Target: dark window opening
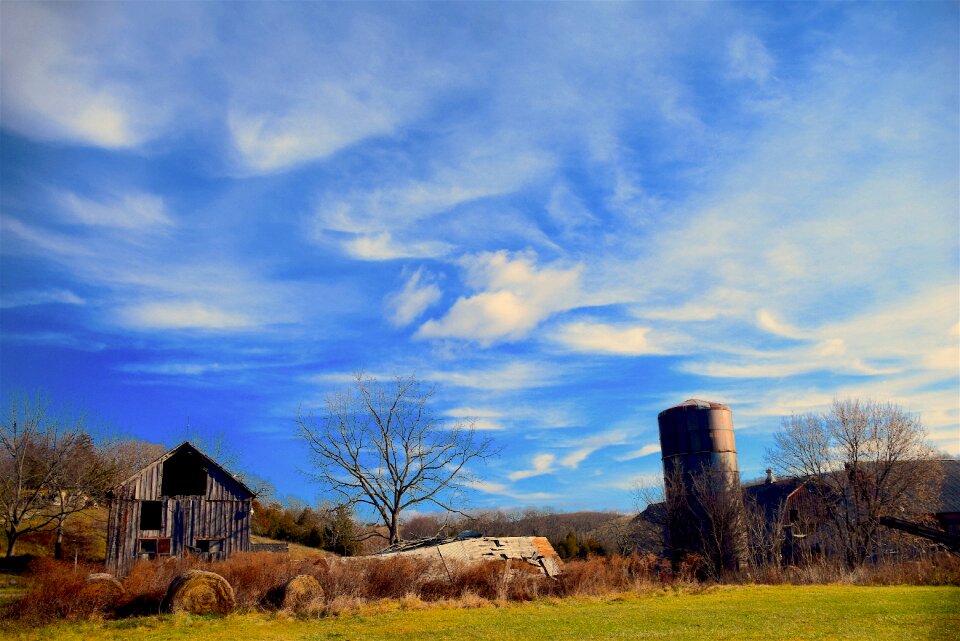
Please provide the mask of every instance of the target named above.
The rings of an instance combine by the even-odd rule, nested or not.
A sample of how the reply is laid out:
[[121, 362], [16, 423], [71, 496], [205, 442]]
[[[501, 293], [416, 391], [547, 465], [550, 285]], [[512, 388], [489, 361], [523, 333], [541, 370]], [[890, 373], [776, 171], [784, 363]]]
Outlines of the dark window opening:
[[205, 461], [197, 454], [184, 448], [163, 462], [162, 475], [161, 494], [165, 496], [205, 496], [207, 487], [207, 474]]
[[159, 556], [169, 556], [171, 552], [171, 538], [167, 537], [163, 537], [157, 538], [152, 537], [148, 538], [140, 538], [138, 551], [141, 557], [146, 557], [153, 560]]
[[220, 551], [223, 539], [216, 538], [218, 539], [196, 539], [194, 548], [200, 553], [216, 553]]
[[162, 528], [162, 521], [163, 503], [160, 501], [141, 501], [140, 522], [140, 530], [158, 530]]
[[799, 517], [798, 510], [796, 509], [791, 509], [790, 512], [789, 517], [789, 521], [790, 523], [794, 523], [798, 521]]

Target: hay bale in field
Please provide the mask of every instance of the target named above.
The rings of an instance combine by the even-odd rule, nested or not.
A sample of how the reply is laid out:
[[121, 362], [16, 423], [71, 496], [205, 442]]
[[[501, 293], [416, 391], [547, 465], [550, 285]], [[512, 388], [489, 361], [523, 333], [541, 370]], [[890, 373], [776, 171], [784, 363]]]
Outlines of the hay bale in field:
[[283, 589], [282, 608], [288, 610], [297, 611], [307, 606], [315, 599], [323, 597], [323, 589], [315, 578], [311, 575], [301, 574], [292, 578], [284, 585]]
[[124, 593], [124, 588], [118, 579], [109, 573], [93, 573], [86, 576], [85, 583], [84, 592], [92, 597], [104, 605], [112, 605], [116, 603]]
[[216, 573], [200, 570], [189, 570], [178, 576], [171, 583], [163, 602], [163, 610], [171, 612], [187, 612], [193, 614], [226, 614], [232, 611], [236, 604], [233, 588], [226, 579]]

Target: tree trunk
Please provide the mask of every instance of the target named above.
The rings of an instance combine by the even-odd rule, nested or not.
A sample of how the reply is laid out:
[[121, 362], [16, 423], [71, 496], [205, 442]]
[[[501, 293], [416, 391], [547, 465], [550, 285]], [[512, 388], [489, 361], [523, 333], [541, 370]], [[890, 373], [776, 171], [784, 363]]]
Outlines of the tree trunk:
[[56, 532], [56, 536], [54, 552], [54, 558], [57, 560], [63, 560], [63, 534], [64, 532], [63, 521], [58, 521]]
[[390, 546], [400, 542], [400, 536], [399, 513], [395, 511], [391, 516], [391, 522], [389, 528]]
[[8, 544], [7, 545], [6, 557], [9, 558], [13, 556], [13, 554], [17, 536], [16, 530], [12, 528], [6, 532]]

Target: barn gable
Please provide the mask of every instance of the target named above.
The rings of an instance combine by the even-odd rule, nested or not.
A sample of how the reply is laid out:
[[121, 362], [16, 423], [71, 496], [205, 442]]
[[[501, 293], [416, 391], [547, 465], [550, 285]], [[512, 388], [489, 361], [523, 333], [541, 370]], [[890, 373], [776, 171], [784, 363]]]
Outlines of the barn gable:
[[190, 443], [184, 441], [111, 490], [107, 543], [107, 566], [120, 574], [126, 574], [137, 560], [179, 556], [188, 553], [212, 559], [224, 559], [234, 551], [249, 550], [252, 491], [243, 483]]
[[162, 497], [185, 496], [201, 496], [209, 500], [223, 500], [229, 498], [237, 500], [251, 499], [256, 495], [248, 487], [188, 441], [184, 441], [112, 489], [112, 495], [141, 500], [158, 500]]

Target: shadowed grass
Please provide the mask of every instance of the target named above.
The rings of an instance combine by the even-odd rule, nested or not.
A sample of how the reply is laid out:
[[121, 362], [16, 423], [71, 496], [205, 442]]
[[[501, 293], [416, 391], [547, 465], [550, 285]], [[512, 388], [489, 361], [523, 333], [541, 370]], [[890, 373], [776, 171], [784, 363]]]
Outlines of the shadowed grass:
[[713, 639], [783, 641], [839, 639], [864, 640], [922, 639], [939, 640], [960, 639], [960, 587], [867, 587], [828, 585], [824, 586], [728, 586], [711, 588], [697, 593], [677, 593], [665, 590], [645, 595], [628, 594], [604, 598], [545, 599], [521, 604], [499, 602], [466, 609], [461, 606], [394, 600], [346, 609], [342, 615], [320, 619], [300, 619], [273, 613], [231, 615], [225, 618], [178, 616], [139, 618], [101, 623], [90, 622], [64, 623], [33, 629], [0, 628], [0, 637], [21, 640], [58, 638], [63, 641], [89, 641], [131, 639], [226, 641], [236, 639], [278, 640], [373, 639], [387, 641], [514, 639], [544, 640], [551, 639], [647, 639], [694, 640]]

